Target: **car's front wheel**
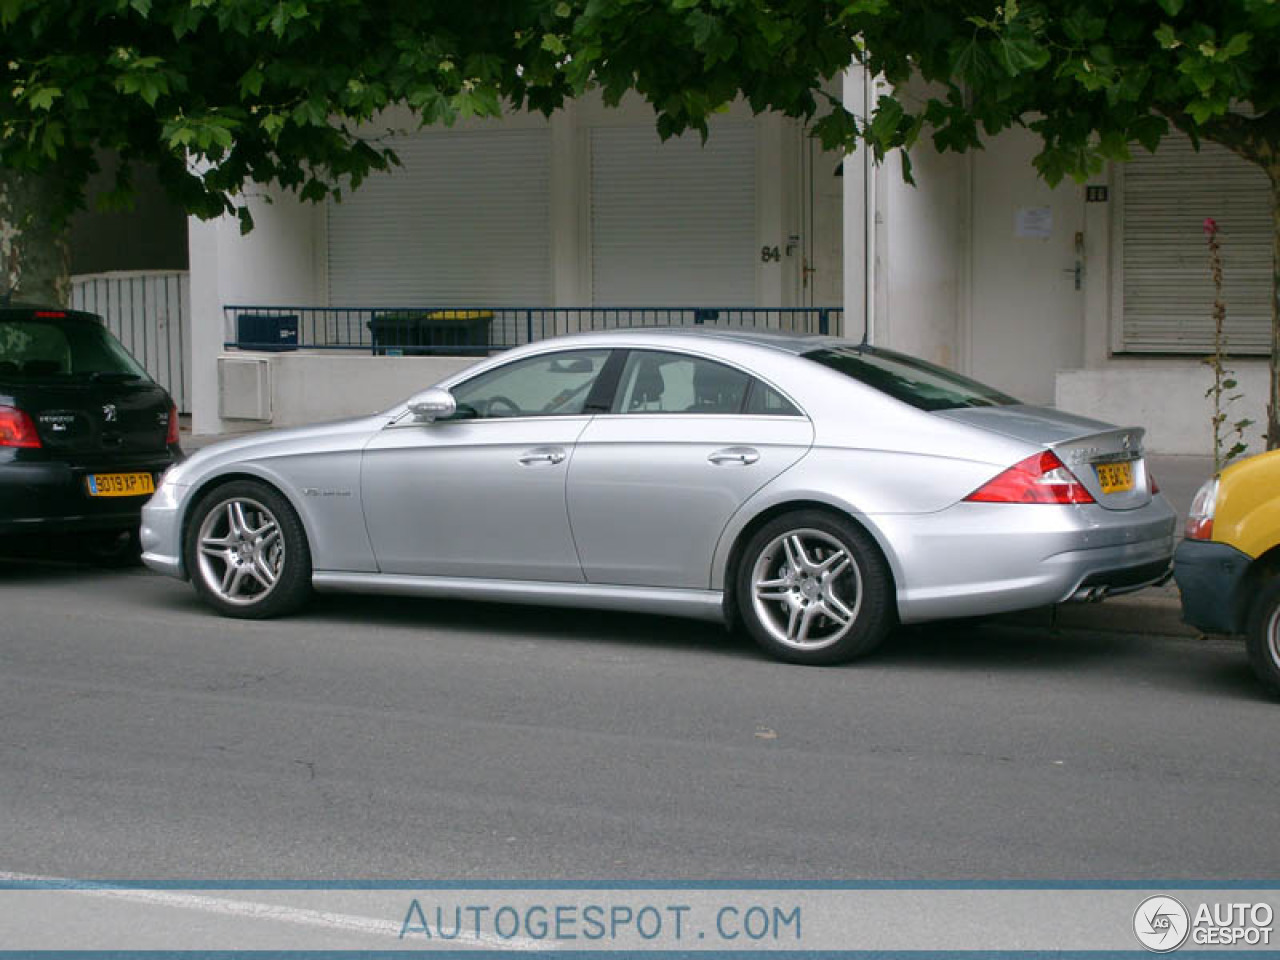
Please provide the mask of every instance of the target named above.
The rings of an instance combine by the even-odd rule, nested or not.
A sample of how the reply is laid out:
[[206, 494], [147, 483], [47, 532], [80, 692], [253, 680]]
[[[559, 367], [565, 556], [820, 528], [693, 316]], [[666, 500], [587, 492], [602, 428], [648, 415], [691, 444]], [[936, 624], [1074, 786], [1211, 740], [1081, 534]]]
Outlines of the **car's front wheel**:
[[310, 594], [311, 560], [303, 525], [288, 500], [274, 488], [256, 481], [237, 481], [215, 488], [199, 500], [192, 512], [184, 548], [184, 559], [195, 589], [205, 601], [224, 615], [256, 619], [282, 615], [299, 607]]
[[1251, 666], [1256, 675], [1273, 694], [1280, 695], [1280, 575], [1273, 574], [1262, 584], [1261, 589], [1254, 601], [1247, 626], [1246, 643]]
[[816, 665], [839, 663], [867, 654], [882, 642], [892, 625], [891, 578], [884, 560], [870, 535], [848, 520], [820, 511], [806, 510], [780, 516], [764, 525], [748, 542], [738, 572], [736, 594], [742, 619], [759, 645], [773, 656], [794, 663]]

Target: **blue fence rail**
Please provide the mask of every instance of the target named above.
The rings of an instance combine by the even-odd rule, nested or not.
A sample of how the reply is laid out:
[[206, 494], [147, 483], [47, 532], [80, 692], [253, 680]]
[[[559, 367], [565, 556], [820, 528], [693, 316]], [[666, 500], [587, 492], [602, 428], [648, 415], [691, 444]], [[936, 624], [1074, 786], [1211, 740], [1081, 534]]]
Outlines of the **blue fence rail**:
[[606, 329], [698, 325], [738, 327], [839, 335], [843, 329], [843, 311], [838, 308], [602, 307], [567, 308], [507, 307], [429, 308], [354, 308], [233, 305], [224, 307], [226, 347], [253, 350], [367, 350], [379, 355], [483, 354], [560, 335]]

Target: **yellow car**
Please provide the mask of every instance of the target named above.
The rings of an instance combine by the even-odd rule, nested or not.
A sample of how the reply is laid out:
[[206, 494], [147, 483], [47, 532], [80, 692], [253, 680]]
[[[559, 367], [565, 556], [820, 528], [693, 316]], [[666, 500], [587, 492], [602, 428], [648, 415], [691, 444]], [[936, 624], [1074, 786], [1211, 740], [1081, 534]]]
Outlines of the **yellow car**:
[[1280, 695], [1280, 451], [1273, 451], [1237, 462], [1201, 486], [1190, 509], [1185, 535], [1175, 554], [1175, 576], [1181, 592], [1184, 621], [1208, 633], [1245, 634], [1249, 659], [1254, 672], [1271, 691]]

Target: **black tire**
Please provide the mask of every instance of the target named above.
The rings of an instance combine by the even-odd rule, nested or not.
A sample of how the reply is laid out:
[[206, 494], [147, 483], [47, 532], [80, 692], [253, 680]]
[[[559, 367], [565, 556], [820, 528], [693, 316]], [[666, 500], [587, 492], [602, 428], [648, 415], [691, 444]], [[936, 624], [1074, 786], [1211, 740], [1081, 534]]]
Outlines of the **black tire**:
[[141, 546], [137, 529], [94, 533], [90, 542], [89, 555], [92, 562], [99, 567], [111, 569], [121, 569], [139, 566], [141, 562]]
[[[868, 654], [883, 642], [895, 620], [892, 579], [883, 556], [869, 534], [849, 520], [820, 510], [801, 510], [772, 519], [753, 535], [744, 549], [735, 576], [735, 594], [742, 622], [760, 647], [775, 658], [802, 665], [825, 665], [845, 662]], [[800, 553], [795, 552], [796, 537], [800, 543]], [[839, 551], [849, 560], [843, 564]]]
[[[304, 527], [289, 501], [273, 487], [256, 480], [229, 482], [206, 493], [195, 505], [186, 524], [183, 547], [185, 567], [197, 592], [206, 603], [225, 616], [248, 619], [265, 619], [296, 611], [311, 594], [311, 559]], [[214, 542], [225, 542], [223, 549], [217, 549]]]
[[1250, 664], [1255, 674], [1272, 695], [1280, 696], [1280, 575], [1274, 574], [1264, 581], [1251, 609], [1246, 630], [1246, 645]]

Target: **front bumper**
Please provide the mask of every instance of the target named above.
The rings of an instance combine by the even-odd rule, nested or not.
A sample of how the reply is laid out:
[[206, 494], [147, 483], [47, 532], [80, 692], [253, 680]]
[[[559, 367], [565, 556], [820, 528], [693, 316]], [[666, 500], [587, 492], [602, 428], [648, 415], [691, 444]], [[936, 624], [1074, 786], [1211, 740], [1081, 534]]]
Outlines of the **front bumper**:
[[1235, 634], [1244, 632], [1247, 615], [1248, 598], [1245, 591], [1246, 576], [1253, 561], [1249, 556], [1226, 544], [1209, 541], [1182, 540], [1175, 554], [1175, 577], [1180, 591], [1184, 622], [1208, 633]]
[[172, 454], [81, 465], [60, 461], [11, 461], [0, 464], [0, 534], [12, 535], [136, 529], [147, 496], [125, 497], [91, 497], [85, 480], [92, 473], [149, 472], [157, 485], [161, 474], [175, 462]]
[[186, 579], [181, 556], [180, 507], [189, 489], [186, 485], [165, 482], [161, 484], [151, 499], [143, 508], [139, 533], [144, 564], [152, 570], [175, 578]]

